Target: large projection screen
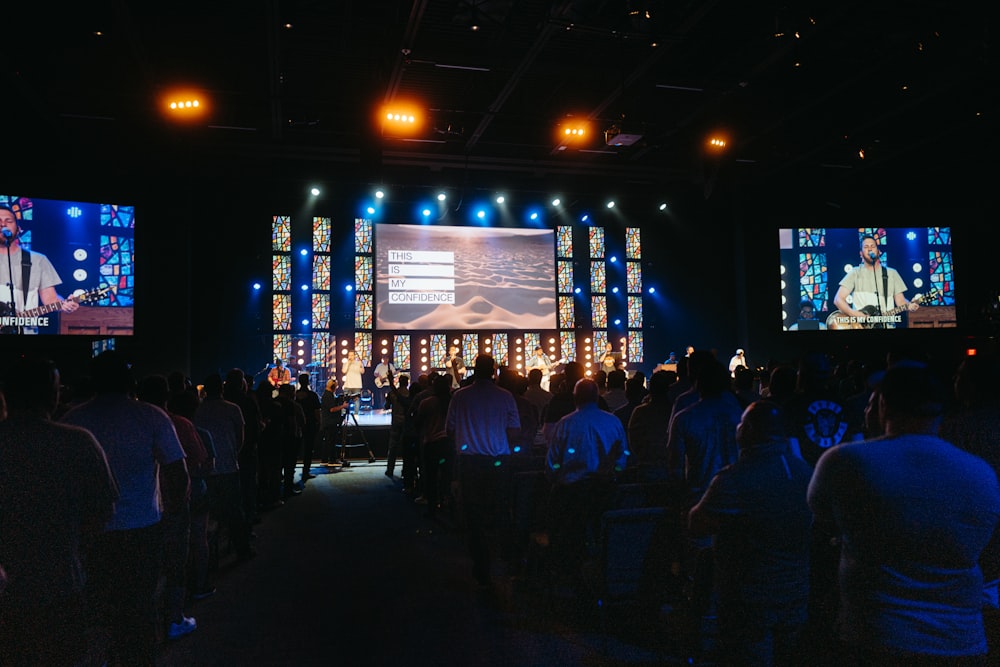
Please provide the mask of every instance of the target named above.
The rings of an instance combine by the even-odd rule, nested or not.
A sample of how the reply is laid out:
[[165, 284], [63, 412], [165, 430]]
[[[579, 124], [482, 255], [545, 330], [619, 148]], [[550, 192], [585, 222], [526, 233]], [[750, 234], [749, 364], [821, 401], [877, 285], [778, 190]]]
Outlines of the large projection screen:
[[501, 329], [542, 330], [557, 328], [554, 244], [553, 230], [467, 227], [440, 227], [378, 223], [375, 227], [376, 259], [376, 328], [384, 330], [413, 330], [426, 329], [471, 330]]

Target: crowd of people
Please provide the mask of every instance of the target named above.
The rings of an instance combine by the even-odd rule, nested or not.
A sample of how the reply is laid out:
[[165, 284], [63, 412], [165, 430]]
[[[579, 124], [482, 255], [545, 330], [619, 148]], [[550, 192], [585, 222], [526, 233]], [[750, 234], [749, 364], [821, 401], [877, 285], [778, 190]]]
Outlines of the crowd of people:
[[[462, 373], [411, 375], [386, 372], [385, 408], [392, 411], [385, 471], [432, 518], [445, 511], [461, 525], [475, 582], [489, 588], [497, 576], [522, 576], [538, 567], [548, 579], [563, 577], [587, 596], [587, 576], [599, 554], [600, 522], [624, 484], [659, 488], [656, 502], [677, 518], [676, 540], [655, 559], [676, 584], [662, 594], [682, 597], [692, 612], [718, 618], [718, 660], [725, 665], [848, 664], [984, 665], [996, 653], [1000, 543], [994, 536], [1000, 519], [1000, 390], [997, 361], [988, 355], [967, 358], [954, 370], [911, 355], [891, 355], [875, 368], [817, 353], [758, 369], [721, 361], [714, 352], [689, 347], [685, 356], [647, 376], [612, 364], [589, 375], [579, 362], [533, 363], [526, 376], [482, 354]], [[6, 367], [0, 414], [0, 664], [153, 664], [157, 644], [197, 630], [192, 604], [214, 593], [212, 578], [222, 557], [241, 563], [255, 557], [253, 526], [265, 512], [302, 494], [315, 459], [336, 463], [349, 396], [331, 377], [320, 396], [310, 385], [310, 374], [265, 378], [257, 388], [240, 369], [209, 376], [197, 387], [180, 372], [136, 378], [120, 352], [98, 354], [88, 379], [66, 386], [52, 362], [24, 356]], [[515, 474], [528, 472], [545, 481], [526, 525], [515, 500]], [[954, 390], [947, 391], [942, 371], [953, 371]], [[46, 478], [45, 502], [40, 502], [38, 479]]]

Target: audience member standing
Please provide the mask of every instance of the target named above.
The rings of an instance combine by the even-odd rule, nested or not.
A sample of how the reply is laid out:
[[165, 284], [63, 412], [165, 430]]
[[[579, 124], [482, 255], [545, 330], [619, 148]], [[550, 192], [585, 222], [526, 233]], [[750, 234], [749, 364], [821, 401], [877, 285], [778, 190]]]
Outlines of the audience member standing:
[[423, 454], [422, 470], [424, 495], [427, 502], [427, 515], [432, 516], [445, 497], [451, 482], [451, 468], [454, 457], [454, 449], [447, 431], [447, 417], [451, 396], [451, 379], [446, 375], [435, 375], [431, 384], [432, 394], [421, 402], [419, 408], [419, 416], [421, 447]]
[[[238, 557], [243, 561], [254, 554], [249, 542], [250, 528], [244, 513], [239, 471], [239, 450], [243, 443], [244, 421], [242, 412], [237, 405], [223, 398], [223, 382], [220, 374], [211, 374], [206, 378], [204, 386], [205, 397], [195, 413], [193, 422], [211, 433], [216, 452], [214, 474], [208, 478], [211, 512], [226, 530]], [[292, 387], [285, 383], [278, 390], [283, 391], [282, 387]]]
[[492, 527], [499, 535], [500, 540], [509, 540], [511, 467], [509, 440], [517, 437], [520, 427], [518, 412], [513, 396], [493, 383], [494, 361], [490, 355], [481, 354], [475, 359], [473, 383], [456, 391], [449, 406], [446, 429], [455, 445], [458, 488], [466, 525], [466, 536], [472, 560], [474, 577], [481, 586], [489, 585], [491, 581], [491, 549], [488, 534]]
[[95, 607], [98, 621], [110, 639], [111, 665], [152, 665], [154, 661], [156, 609], [154, 597], [159, 576], [162, 549], [161, 510], [173, 511], [188, 501], [189, 479], [182, 448], [171, 420], [161, 408], [136, 400], [130, 395], [136, 387], [128, 363], [117, 351], [100, 353], [92, 362], [96, 397], [64, 414], [63, 422], [85, 428], [93, 433], [105, 451], [110, 468], [119, 487], [119, 494], [114, 513], [88, 556], [88, 594]]
[[674, 371], [661, 371], [654, 372], [650, 380], [649, 397], [647, 401], [636, 406], [633, 410], [627, 425], [629, 449], [632, 457], [630, 464], [644, 467], [648, 473], [659, 479], [667, 479], [667, 448], [668, 432], [671, 408], [668, 390], [673, 384], [675, 377]]
[[59, 372], [50, 361], [22, 358], [6, 368], [4, 392], [9, 415], [0, 424], [0, 561], [8, 571], [9, 584], [5, 591], [0, 584], [0, 665], [82, 665], [87, 651], [86, 630], [91, 618], [85, 595], [86, 574], [83, 544], [100, 532], [113, 513], [117, 490], [102, 449], [92, 434], [79, 428], [53, 423], [49, 418], [59, 401]]
[[817, 522], [834, 523], [841, 538], [839, 635], [847, 650], [842, 665], [981, 665], [987, 652], [982, 612], [983, 576], [977, 560], [1000, 521], [1000, 487], [993, 469], [982, 460], [936, 437], [943, 410], [943, 393], [929, 368], [910, 365], [889, 368], [879, 386], [880, 417], [886, 435], [860, 443], [845, 443], [826, 452], [818, 462], [807, 496]]
[[302, 468], [301, 479], [303, 484], [309, 479], [315, 477], [310, 472], [315, 445], [319, 431], [322, 407], [319, 396], [310, 386], [310, 377], [308, 373], [301, 373], [298, 378], [299, 386], [296, 392], [295, 398], [303, 411], [305, 419], [302, 440]]
[[683, 481], [684, 490], [692, 504], [699, 499], [713, 477], [723, 467], [735, 462], [738, 456], [738, 448], [735, 440], [736, 428], [741, 418], [741, 411], [735, 397], [729, 389], [730, 379], [726, 370], [719, 362], [712, 359], [698, 366], [694, 386], [699, 398], [695, 403], [675, 414], [670, 423], [668, 441], [668, 465], [673, 477]]
[[810, 532], [812, 516], [805, 497], [812, 471], [810, 466], [791, 453], [781, 410], [777, 405], [759, 400], [746, 408], [735, 436], [740, 449], [738, 461], [719, 471], [702, 498], [689, 514], [691, 536], [714, 535], [714, 582], [718, 597], [719, 640], [723, 650], [723, 664], [737, 666], [802, 665], [798, 641], [806, 621], [809, 584]]
[[244, 418], [244, 433], [243, 444], [239, 454], [240, 483], [245, 517], [251, 525], [259, 520], [259, 488], [259, 449], [262, 426], [261, 410], [255, 395], [251, 391], [244, 372], [237, 368], [233, 368], [226, 375], [223, 392], [223, 398], [239, 406]]
[[596, 539], [599, 522], [616, 475], [623, 471], [627, 462], [626, 435], [620, 419], [598, 407], [599, 387], [592, 379], [580, 379], [573, 388], [576, 409], [561, 419], [554, 427], [546, 460], [546, 475], [552, 484], [551, 507], [548, 528], [556, 562], [571, 574], [579, 574], [579, 566], [588, 554], [588, 541]]
[[[168, 412], [183, 449], [190, 476], [191, 493], [188, 501], [163, 514], [162, 522], [164, 537], [163, 569], [164, 577], [164, 613], [167, 626], [167, 637], [173, 640], [197, 629], [196, 619], [184, 615], [184, 604], [187, 592], [186, 578], [191, 538], [191, 504], [200, 504], [207, 493], [205, 478], [211, 471], [204, 468], [211, 461], [193, 423], [185, 417]], [[167, 378], [161, 375], [151, 375], [144, 378], [140, 384], [138, 394], [139, 399], [166, 410], [169, 393]]]

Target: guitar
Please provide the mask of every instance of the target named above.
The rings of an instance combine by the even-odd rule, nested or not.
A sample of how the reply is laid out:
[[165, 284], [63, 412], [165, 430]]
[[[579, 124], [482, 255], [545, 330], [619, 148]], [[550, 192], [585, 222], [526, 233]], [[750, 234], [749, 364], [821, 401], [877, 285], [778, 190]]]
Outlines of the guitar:
[[391, 384], [392, 375], [392, 371], [390, 368], [384, 376], [376, 374], [374, 381], [375, 386], [378, 388], [382, 388]]
[[[857, 319], [845, 314], [839, 310], [830, 313], [826, 321], [828, 330], [839, 330], [862, 329], [883, 328], [884, 324], [880, 322], [872, 323], [856, 321]], [[910, 303], [919, 304], [923, 301], [933, 300], [941, 296], [940, 290], [935, 289], [924, 295], [916, 294]], [[883, 317], [890, 317], [908, 310], [908, 303], [881, 313]], [[860, 309], [869, 317], [878, 316], [878, 310], [873, 304]]]
[[[35, 318], [61, 309], [66, 302], [72, 302], [82, 304], [98, 300], [105, 297], [112, 291], [112, 287], [108, 285], [101, 286], [64, 299], [23, 311], [16, 312], [14, 316], [18, 318]], [[0, 317], [8, 317], [10, 312], [9, 304], [0, 303]], [[16, 330], [17, 326], [3, 326], [2, 333], [9, 333]]]

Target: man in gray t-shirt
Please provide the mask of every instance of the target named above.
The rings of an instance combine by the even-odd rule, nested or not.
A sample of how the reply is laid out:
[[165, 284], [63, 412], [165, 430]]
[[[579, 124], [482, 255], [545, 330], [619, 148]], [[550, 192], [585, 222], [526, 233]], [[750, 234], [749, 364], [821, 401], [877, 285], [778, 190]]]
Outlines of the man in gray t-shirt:
[[[11, 316], [42, 306], [57, 304], [57, 309], [72, 312], [79, 307], [76, 302], [63, 300], [54, 288], [62, 282], [58, 274], [46, 256], [21, 247], [20, 237], [23, 232], [16, 215], [10, 207], [0, 206], [0, 305], [0, 315]], [[4, 333], [37, 333], [37, 326], [27, 326], [13, 322], [2, 327]], [[22, 263], [30, 257], [30, 267], [27, 290], [24, 289]], [[10, 312], [12, 300], [14, 312]]]

